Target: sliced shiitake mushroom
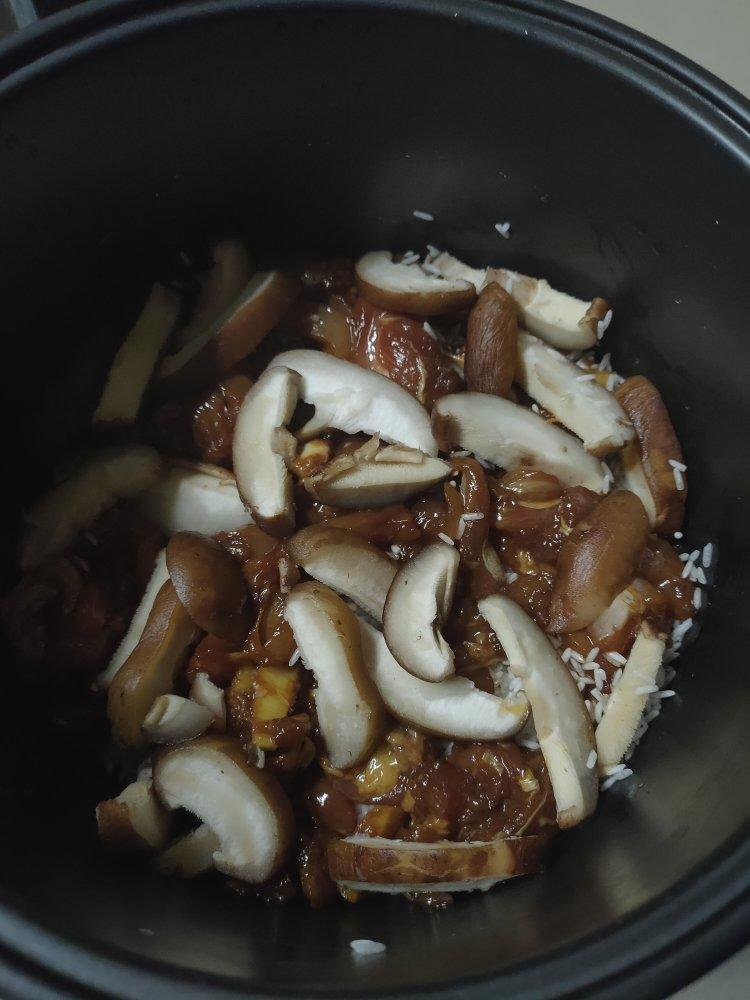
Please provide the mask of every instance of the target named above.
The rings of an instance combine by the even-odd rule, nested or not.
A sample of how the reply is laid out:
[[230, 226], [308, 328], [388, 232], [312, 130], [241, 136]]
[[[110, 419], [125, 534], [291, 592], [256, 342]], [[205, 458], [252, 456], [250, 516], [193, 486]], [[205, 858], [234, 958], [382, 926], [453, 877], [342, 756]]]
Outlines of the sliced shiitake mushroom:
[[487, 281], [488, 268], [473, 268], [446, 252], [442, 252], [431, 260], [432, 265], [444, 278], [462, 280], [473, 284], [478, 294], [481, 292]]
[[479, 393], [466, 392], [442, 397], [433, 407], [432, 428], [442, 451], [456, 447], [468, 450], [482, 458], [509, 471], [524, 467], [538, 469], [554, 475], [566, 486], [583, 486], [596, 492], [606, 492], [607, 484], [599, 461], [587, 453], [573, 436], [546, 421], [531, 410], [502, 398]]
[[407, 446], [433, 456], [438, 452], [430, 427], [429, 416], [419, 402], [404, 388], [379, 373], [367, 370], [353, 363], [314, 350], [293, 350], [278, 355], [271, 363], [270, 368], [287, 367], [300, 375], [299, 396], [307, 403], [315, 407], [314, 416], [296, 433], [300, 439], [307, 440], [315, 437], [325, 430], [336, 429], [352, 434], [364, 433], [370, 435], [378, 434], [382, 440]]
[[396, 565], [378, 548], [356, 533], [322, 524], [316, 524], [303, 529], [291, 538], [287, 544], [292, 557], [310, 576], [353, 601], [376, 621], [381, 621], [386, 598], [397, 569]]
[[616, 480], [618, 486], [635, 494], [643, 504], [649, 519], [649, 524], [652, 529], [656, 528], [657, 516], [656, 505], [646, 477], [638, 446], [635, 442], [629, 442], [620, 452], [617, 463], [618, 473]]
[[448, 476], [451, 470], [446, 462], [402, 445], [392, 445], [378, 449], [379, 442], [376, 436], [356, 451], [340, 456], [304, 480], [304, 485], [311, 494], [324, 503], [345, 507], [363, 508], [380, 507], [403, 501], [413, 494], [426, 490]]
[[285, 618], [291, 627], [304, 663], [314, 674], [316, 681], [314, 696], [319, 725], [330, 765], [340, 769], [348, 768], [366, 757], [382, 733], [385, 717], [381, 699], [363, 664], [360, 634], [356, 616], [332, 590], [314, 581], [298, 584], [285, 599]]
[[283, 318], [299, 292], [299, 284], [279, 271], [257, 272], [225, 311], [200, 334], [191, 338], [181, 349], [165, 358], [159, 370], [159, 378], [182, 385], [200, 384], [217, 379], [255, 350], [263, 339]]
[[216, 685], [205, 672], [197, 672], [190, 689], [190, 699], [200, 705], [208, 709], [213, 717], [212, 728], [217, 731], [222, 732], [226, 729], [226, 720], [227, 716], [226, 705], [226, 697], [223, 689]]
[[587, 633], [594, 644], [607, 649], [618, 648], [628, 636], [635, 633], [637, 624], [643, 616], [644, 606], [643, 587], [648, 585], [637, 576], [629, 585], [615, 596], [611, 603], [587, 628]]
[[385, 604], [383, 616], [383, 634], [390, 651], [402, 667], [424, 681], [442, 681], [454, 674], [454, 653], [440, 631], [450, 612], [455, 591], [460, 558], [457, 549], [440, 541], [429, 545], [401, 567], [391, 584]]
[[601, 457], [619, 449], [634, 437], [635, 431], [615, 396], [557, 351], [531, 335], [523, 332], [518, 337], [518, 359], [516, 379], [530, 397], [551, 413], [563, 424], [581, 438], [586, 451]]
[[156, 796], [151, 779], [140, 779], [128, 785], [116, 798], [101, 801], [96, 808], [96, 820], [100, 839], [109, 848], [122, 852], [148, 852], [158, 850], [168, 842], [171, 818]]
[[215, 539], [192, 532], [180, 532], [172, 536], [166, 548], [166, 561], [170, 577], [178, 597], [197, 627], [208, 633], [239, 645], [246, 639], [250, 626], [248, 592], [240, 565]]
[[274, 776], [248, 763], [239, 741], [224, 736], [205, 736], [159, 753], [154, 763], [154, 785], [160, 798], [169, 809], [184, 808], [196, 815], [219, 839], [219, 848], [213, 852], [213, 866], [222, 873], [253, 884], [265, 882], [282, 869], [290, 852], [294, 831], [294, 818], [289, 800]]
[[645, 477], [654, 502], [656, 513], [655, 525], [659, 534], [669, 536], [682, 527], [687, 493], [685, 472], [674, 467], [671, 463], [684, 464], [683, 454], [667, 409], [659, 392], [645, 376], [638, 375], [626, 379], [617, 389], [615, 395], [634, 426]]
[[623, 669], [622, 675], [613, 689], [596, 732], [596, 741], [599, 769], [604, 770], [621, 762], [629, 749], [644, 710], [649, 690], [653, 690], [658, 672], [663, 660], [665, 648], [665, 638], [654, 633], [648, 623], [643, 623]]
[[364, 663], [388, 709], [398, 718], [424, 731], [450, 739], [488, 740], [507, 738], [520, 730], [528, 717], [528, 703], [522, 695], [504, 699], [480, 690], [468, 678], [456, 676], [437, 682], [424, 681], [407, 672], [391, 654], [381, 632], [360, 619], [360, 625]]
[[331, 840], [328, 846], [328, 865], [331, 878], [344, 889], [387, 893], [403, 893], [423, 890], [448, 892], [486, 890], [498, 882], [537, 871], [541, 866], [548, 838], [541, 836], [512, 837], [484, 842], [450, 842], [422, 843], [355, 834], [345, 838]]
[[613, 599], [633, 578], [648, 538], [649, 522], [643, 504], [635, 494], [628, 491], [617, 491], [602, 499], [587, 518], [579, 524], [563, 543], [558, 560], [558, 570], [552, 593], [549, 616], [549, 631], [557, 633], [566, 633], [586, 628], [610, 605]]
[[213, 715], [210, 710], [189, 699], [173, 694], [164, 694], [156, 698], [143, 721], [143, 732], [150, 743], [171, 744], [184, 742], [193, 739], [206, 731], [213, 722]]
[[584, 350], [595, 345], [598, 338], [598, 325], [609, 313], [609, 304], [603, 298], [596, 298], [589, 302], [581, 300], [552, 288], [546, 280], [534, 278], [506, 269], [488, 269], [486, 281], [497, 281], [516, 301], [521, 309], [524, 326], [531, 332], [553, 346], [563, 350]]
[[41, 499], [25, 516], [28, 525], [21, 556], [21, 568], [26, 571], [36, 568], [49, 556], [57, 554], [69, 546], [79, 531], [88, 526], [105, 510], [120, 500], [131, 498], [152, 486], [162, 473], [162, 462], [157, 452], [150, 447], [132, 444], [99, 452], [82, 465], [67, 479]]
[[109, 686], [120, 668], [130, 655], [143, 634], [144, 629], [157, 595], [163, 585], [168, 581], [169, 577], [166, 561], [166, 550], [162, 549], [157, 556], [153, 572], [148, 582], [143, 595], [124, 636], [112, 657], [106, 669], [97, 677], [96, 685], [99, 690], [106, 690]]
[[221, 467], [202, 463], [173, 460], [169, 463], [167, 474], [137, 498], [136, 507], [168, 535], [183, 531], [194, 531], [207, 535], [236, 530], [252, 523], [252, 517], [240, 498], [234, 474]]
[[141, 637], [130, 655], [120, 668], [109, 687], [108, 698], [108, 711], [114, 739], [126, 747], [139, 748], [145, 744], [142, 728], [143, 722], [154, 702], [160, 695], [171, 692], [176, 672], [185, 660], [191, 644], [197, 637], [198, 631], [179, 599], [171, 582], [167, 581], [158, 592]]
[[516, 370], [518, 346], [518, 306], [512, 297], [495, 281], [483, 288], [468, 317], [464, 369], [467, 389], [474, 392], [487, 393], [507, 398], [510, 394], [512, 384]]
[[162, 874], [183, 878], [193, 878], [214, 868], [214, 854], [221, 846], [218, 836], [205, 824], [201, 825], [174, 841], [152, 860], [153, 867]]
[[462, 279], [472, 282], [479, 293], [489, 282], [497, 282], [513, 297], [519, 306], [525, 328], [551, 345], [562, 350], [584, 350], [596, 344], [599, 334], [599, 322], [606, 319], [610, 305], [600, 297], [587, 302], [551, 288], [546, 280], [530, 277], [508, 269], [476, 269], [469, 267], [447, 253], [442, 253], [430, 262], [445, 278]]
[[287, 367], [278, 366], [266, 370], [245, 397], [236, 420], [233, 442], [233, 461], [239, 492], [257, 520], [265, 530], [274, 535], [282, 536], [290, 532], [294, 525], [294, 510], [291, 478], [285, 463], [285, 458], [292, 458], [296, 447], [294, 439], [286, 427], [293, 414], [298, 400], [299, 376]]
[[174, 340], [175, 348], [180, 349], [207, 330], [239, 296], [252, 277], [252, 266], [248, 252], [241, 242], [228, 238], [216, 244], [212, 251], [214, 266], [202, 279], [200, 292], [190, 320], [185, 326], [176, 333]]
[[107, 377], [103, 392], [93, 418], [94, 424], [131, 424], [135, 422], [145, 393], [161, 353], [178, 319], [180, 304], [179, 297], [171, 290], [156, 283], [138, 318], [117, 352]]
[[386, 251], [374, 251], [366, 254], [356, 262], [355, 275], [359, 290], [365, 299], [383, 308], [421, 316], [433, 316], [457, 313], [467, 310], [476, 298], [476, 291], [471, 283], [459, 278], [452, 279], [426, 273], [418, 264], [403, 264], [394, 262], [392, 254]]
[[530, 704], [537, 736], [549, 774], [555, 796], [558, 825], [562, 828], [574, 826], [594, 811], [598, 796], [598, 781], [595, 769], [588, 766], [591, 753], [595, 747], [593, 728], [583, 701], [568, 669], [544, 633], [526, 613], [507, 596], [495, 594], [478, 601], [478, 610], [495, 632], [508, 658], [510, 672], [522, 680]]

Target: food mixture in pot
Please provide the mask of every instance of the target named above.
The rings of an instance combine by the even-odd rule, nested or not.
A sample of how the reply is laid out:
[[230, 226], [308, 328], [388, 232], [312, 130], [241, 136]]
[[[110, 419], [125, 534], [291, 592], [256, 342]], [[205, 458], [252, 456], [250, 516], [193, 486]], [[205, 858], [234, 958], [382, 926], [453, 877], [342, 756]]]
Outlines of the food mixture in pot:
[[184, 878], [217, 872], [235, 889], [280, 902], [302, 893], [314, 908], [374, 892], [399, 893], [432, 909], [448, 905], [452, 895], [541, 870], [552, 836], [591, 817], [601, 790], [630, 775], [629, 755], [668, 695], [673, 661], [701, 603], [711, 549], [678, 555], [686, 496], [686, 465], [660, 391], [644, 375], [619, 376], [598, 346], [613, 316], [606, 300], [582, 301], [507, 268], [472, 268], [431, 246], [425, 256], [379, 252], [282, 271], [254, 272], [246, 248], [231, 239], [218, 244], [189, 296], [156, 284], [112, 363], [93, 418], [89, 456], [29, 511], [21, 558], [22, 578], [3, 604], [3, 623], [31, 675], [93, 684], [106, 711], [119, 764], [131, 781], [95, 808], [99, 835], [105, 849], [140, 854], [161, 873]]

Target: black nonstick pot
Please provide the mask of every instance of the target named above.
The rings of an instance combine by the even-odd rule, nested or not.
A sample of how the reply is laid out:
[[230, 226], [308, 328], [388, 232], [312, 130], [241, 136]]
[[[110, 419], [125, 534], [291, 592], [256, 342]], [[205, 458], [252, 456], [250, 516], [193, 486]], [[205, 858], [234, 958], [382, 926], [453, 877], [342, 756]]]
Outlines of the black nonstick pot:
[[[750, 926], [750, 783], [748, 776], [750, 605], [750, 417], [747, 259], [750, 253], [750, 109], [741, 98], [672, 53], [604, 20], [553, 0], [334, 2], [126, 2], [83, 5], [20, 33], [0, 46], [0, 284], [3, 406], [2, 583], [13, 583], [20, 509], [85, 431], [101, 364], [154, 276], [174, 274], [180, 250], [201, 247], [211, 234], [242, 233], [262, 260], [365, 248], [419, 248], [429, 241], [472, 262], [503, 262], [584, 297], [604, 293], [616, 306], [606, 345], [621, 372], [643, 371], [662, 388], [686, 453], [691, 481], [687, 541], [718, 546], [718, 570], [698, 639], [679, 660], [678, 691], [635, 755], [635, 775], [604, 795], [595, 818], [559, 839], [546, 874], [467, 899], [434, 916], [387, 898], [313, 912], [299, 902], [271, 909], [231, 894], [216, 882], [176, 882], [103, 856], [96, 842], [92, 806], [113, 787], [91, 717], [64, 705], [48, 722], [4, 651], [0, 786], [0, 992], [4, 997], [391, 996], [424, 992], [436, 997], [659, 997], [716, 963], [746, 940]], [[348, 945], [356, 937], [383, 941], [385, 954], [357, 959]], [[513, 235], [503, 241], [493, 225], [507, 220]], [[415, 208], [435, 215], [432, 224], [413, 217]]]

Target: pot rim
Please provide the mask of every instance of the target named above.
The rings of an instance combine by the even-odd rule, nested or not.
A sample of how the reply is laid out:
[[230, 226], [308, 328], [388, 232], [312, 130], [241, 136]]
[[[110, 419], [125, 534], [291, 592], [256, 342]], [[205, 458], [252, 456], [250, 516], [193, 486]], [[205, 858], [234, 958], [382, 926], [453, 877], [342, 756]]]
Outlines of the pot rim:
[[[746, 831], [726, 843], [666, 893], [633, 912], [614, 929], [592, 935], [568, 947], [490, 977], [440, 984], [428, 992], [433, 1000], [454, 1000], [458, 996], [481, 1000], [503, 994], [522, 1000], [551, 996], [548, 986], [553, 983], [556, 997], [584, 996], [606, 998], [663, 996], [705, 972], [746, 943], [750, 935], [750, 834]], [[625, 76], [707, 132], [750, 171], [750, 101], [709, 72], [659, 43], [623, 25], [560, 0], [456, 0], [448, 6], [438, 0], [295, 0], [295, 6], [328, 9], [385, 7], [448, 19], [459, 9], [463, 17], [520, 33], [531, 28], [550, 42], [577, 51], [604, 70]], [[138, 996], [157, 995], [165, 1000], [213, 995], [230, 1000], [248, 995], [242, 983], [210, 976], [195, 977], [172, 966], [101, 945], [88, 945], [43, 927], [12, 903], [0, 901], [0, 991], [7, 996], [48, 998], [90, 995], [91, 990], [110, 995]], [[28, 27], [0, 42], [0, 98], [31, 84], [71, 60], [139, 35], [189, 22], [259, 9], [290, 9], [284, 0], [91, 0]], [[292, 990], [254, 993], [258, 999], [296, 995]], [[362, 989], [362, 996], [388, 996]], [[305, 996], [323, 996], [307, 986]]]

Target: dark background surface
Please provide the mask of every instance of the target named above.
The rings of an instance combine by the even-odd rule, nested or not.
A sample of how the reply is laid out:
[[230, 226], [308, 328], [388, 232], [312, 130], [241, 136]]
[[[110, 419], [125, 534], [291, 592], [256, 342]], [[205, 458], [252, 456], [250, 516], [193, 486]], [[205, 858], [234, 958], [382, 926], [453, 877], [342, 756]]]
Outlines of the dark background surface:
[[[604, 796], [596, 819], [561, 838], [547, 874], [457, 904], [435, 917], [388, 899], [312, 914], [300, 904], [270, 910], [234, 897], [210, 882], [178, 884], [101, 856], [96, 843], [92, 806], [110, 787], [88, 719], [42, 729], [23, 693], [14, 693], [12, 663], [6, 655], [9, 693], [24, 706], [5, 720], [0, 793], [0, 879], [6, 904], [68, 940], [100, 947], [107, 957], [125, 953], [230, 987], [346, 996], [358, 990], [422, 989], [500, 975], [486, 995], [528, 984], [532, 995], [555, 995], [696, 936], [694, 954], [660, 973], [672, 984], [709, 960], [700, 950], [697, 926], [732, 901], [747, 870], [733, 848], [745, 839], [750, 802], [746, 744], [750, 695], [744, 676], [748, 635], [748, 460], [750, 341], [747, 330], [748, 139], [718, 111], [636, 57], [537, 16], [481, 4], [378, 11], [356, 3], [334, 11], [310, 3], [241, 13], [239, 4], [213, 4], [210, 15], [172, 31], [160, 24], [50, 70], [33, 84], [0, 83], [0, 293], [3, 303], [6, 478], [2, 571], [11, 580], [18, 510], [82, 435], [97, 395], [97, 372], [155, 276], [173, 274], [180, 250], [202, 246], [210, 234], [242, 233], [263, 263], [296, 254], [380, 247], [421, 249], [427, 240], [475, 263], [509, 264], [580, 296], [607, 295], [616, 307], [605, 345], [620, 372], [643, 371], [661, 387], [687, 456], [691, 492], [687, 536], [691, 547], [717, 542], [720, 568], [698, 642], [679, 660], [678, 693], [635, 755], [635, 776]], [[348, 941], [362, 937], [386, 942], [385, 957], [356, 961]], [[143, 982], [122, 978], [116, 990], [142, 996]], [[493, 223], [511, 220], [512, 240], [500, 240]], [[51, 964], [69, 961], [36, 938]], [[435, 214], [435, 224], [413, 219], [415, 207]]]

